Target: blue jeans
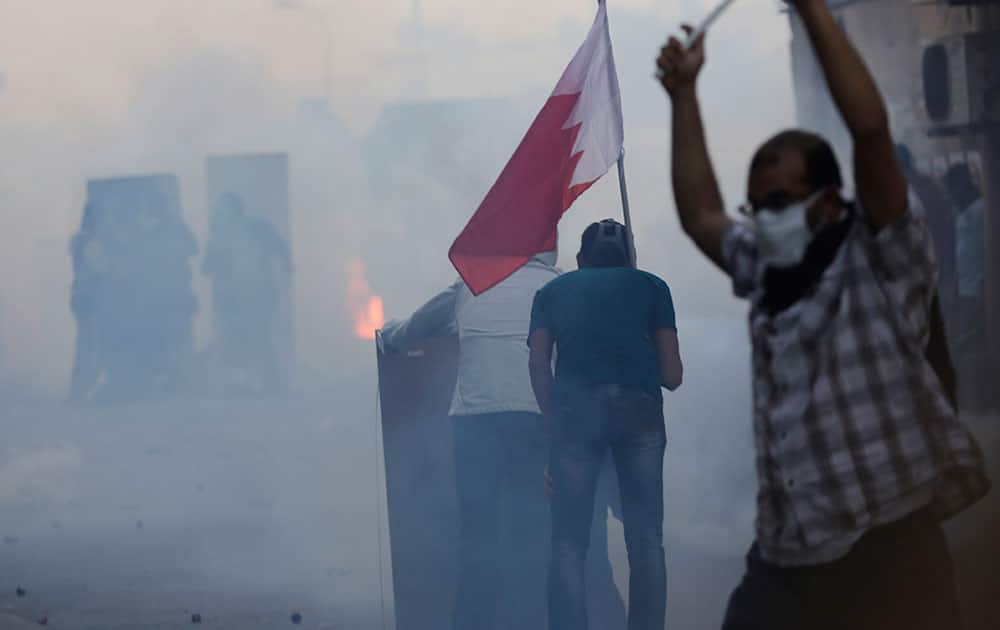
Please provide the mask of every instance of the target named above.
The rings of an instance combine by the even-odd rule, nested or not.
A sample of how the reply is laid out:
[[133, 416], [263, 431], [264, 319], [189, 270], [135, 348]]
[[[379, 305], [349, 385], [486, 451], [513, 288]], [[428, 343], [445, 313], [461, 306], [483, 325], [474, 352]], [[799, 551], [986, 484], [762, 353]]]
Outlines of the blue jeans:
[[585, 563], [589, 544], [596, 484], [605, 453], [610, 449], [618, 476], [622, 505], [622, 517], [630, 569], [629, 609], [627, 625], [629, 630], [662, 630], [664, 626], [666, 598], [666, 572], [662, 538], [663, 508], [663, 460], [666, 441], [662, 402], [645, 390], [615, 385], [605, 385], [564, 393], [555, 401], [549, 464], [553, 482], [551, 550], [548, 581], [550, 630], [586, 630], [588, 626]]
[[549, 514], [542, 479], [546, 453], [542, 417], [532, 413], [508, 412], [452, 417], [456, 484], [460, 525], [457, 590], [453, 618], [453, 630], [493, 630], [497, 628], [541, 630], [545, 622], [545, 559], [547, 555]]

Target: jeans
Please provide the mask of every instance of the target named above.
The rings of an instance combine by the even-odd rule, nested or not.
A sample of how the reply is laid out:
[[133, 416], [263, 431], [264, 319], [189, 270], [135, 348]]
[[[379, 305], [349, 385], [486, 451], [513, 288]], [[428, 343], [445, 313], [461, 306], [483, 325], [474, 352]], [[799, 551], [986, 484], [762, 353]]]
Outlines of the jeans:
[[962, 626], [955, 587], [953, 566], [942, 529], [928, 510], [921, 510], [901, 520], [871, 530], [860, 539], [846, 556], [828, 564], [799, 567], [782, 567], [769, 564], [761, 558], [756, 543], [748, 553], [746, 574], [731, 596], [722, 630], [959, 630]]
[[662, 402], [643, 389], [606, 385], [564, 393], [555, 401], [549, 465], [553, 482], [551, 551], [548, 581], [550, 630], [584, 630], [588, 629], [585, 563], [589, 544], [596, 484], [605, 454], [610, 449], [618, 476], [625, 538], [630, 570], [629, 607], [627, 625], [628, 630], [662, 630], [664, 626], [666, 598], [666, 572], [662, 538], [663, 508], [663, 460], [666, 442]]
[[493, 630], [498, 627], [541, 630], [545, 623], [545, 560], [547, 556], [549, 524], [548, 503], [543, 490], [543, 474], [546, 450], [541, 415], [512, 412], [452, 417], [454, 458], [460, 525], [458, 586], [453, 616], [453, 630]]
[[[609, 511], [615, 520], [621, 521], [621, 505], [617, 477], [610, 457], [606, 457], [602, 465], [597, 484], [589, 551], [586, 558], [586, 567], [587, 611], [593, 627], [602, 630], [626, 630], [626, 611], [624, 601], [614, 582], [614, 576], [608, 552], [608, 519]], [[545, 561], [549, 562], [547, 551]]]

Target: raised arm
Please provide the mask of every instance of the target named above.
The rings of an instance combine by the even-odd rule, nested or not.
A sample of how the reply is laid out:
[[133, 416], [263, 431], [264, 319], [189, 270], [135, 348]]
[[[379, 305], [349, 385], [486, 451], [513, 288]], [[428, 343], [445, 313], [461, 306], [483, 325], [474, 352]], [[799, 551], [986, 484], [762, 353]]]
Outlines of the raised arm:
[[[677, 38], [671, 37], [657, 60], [658, 78], [670, 97], [672, 108], [672, 140], [671, 175], [676, 206], [682, 227], [706, 256], [724, 269], [722, 257], [722, 239], [731, 222], [725, 213], [722, 198], [709, 156], [696, 90], [697, 78], [704, 61], [704, 37], [699, 38], [691, 49], [686, 49]], [[690, 32], [690, 27], [685, 26], [685, 31]]]
[[462, 282], [458, 281], [431, 299], [413, 313], [410, 318], [401, 322], [391, 322], [382, 329], [381, 336], [386, 349], [392, 351], [399, 350], [419, 341], [432, 337], [456, 334], [455, 313], [456, 300], [458, 292], [462, 287]]
[[900, 167], [891, 135], [886, 107], [871, 75], [860, 56], [836, 21], [824, 0], [792, 0], [806, 28], [822, 68], [833, 99], [852, 137], [854, 175], [858, 198], [876, 229], [892, 223], [905, 212], [907, 203], [907, 186]]

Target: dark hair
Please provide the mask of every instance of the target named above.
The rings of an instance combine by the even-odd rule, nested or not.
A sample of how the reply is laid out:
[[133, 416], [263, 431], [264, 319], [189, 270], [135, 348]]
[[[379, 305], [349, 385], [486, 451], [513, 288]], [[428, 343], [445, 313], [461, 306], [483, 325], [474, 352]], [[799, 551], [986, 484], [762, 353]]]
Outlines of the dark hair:
[[756, 152], [750, 164], [750, 172], [752, 173], [759, 168], [772, 165], [781, 160], [781, 154], [789, 150], [799, 151], [805, 162], [807, 182], [811, 189], [817, 190], [829, 187], [841, 188], [843, 184], [841, 173], [833, 150], [829, 143], [819, 135], [799, 129], [783, 131], [766, 141]]
[[[579, 256], [581, 263], [588, 267], [623, 267], [630, 266], [629, 254], [630, 244], [627, 232], [623, 225], [611, 219], [606, 219], [591, 224], [585, 229], [582, 235]], [[599, 234], [603, 228], [606, 232], [599, 240]]]

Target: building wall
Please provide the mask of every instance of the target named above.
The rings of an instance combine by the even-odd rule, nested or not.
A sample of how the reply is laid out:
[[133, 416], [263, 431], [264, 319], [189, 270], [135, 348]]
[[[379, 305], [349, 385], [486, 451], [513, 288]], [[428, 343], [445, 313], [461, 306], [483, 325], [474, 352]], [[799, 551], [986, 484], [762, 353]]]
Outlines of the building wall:
[[[972, 7], [922, 0], [835, 0], [830, 2], [836, 16], [870, 68], [885, 98], [890, 115], [894, 137], [909, 146], [921, 170], [941, 175], [953, 161], [968, 161], [978, 175], [987, 205], [985, 235], [987, 250], [987, 316], [992, 357], [1000, 357], [1000, 125], [983, 123], [975, 128], [951, 129], [946, 134], [934, 133], [925, 113], [922, 71], [922, 53], [927, 45], [947, 36], [979, 32], [1000, 33], [1000, 1], [996, 0]], [[800, 124], [823, 134], [833, 143], [843, 164], [849, 164], [850, 141], [830, 99], [825, 83], [801, 22], [794, 12], [790, 12], [793, 74]], [[990, 100], [1000, 112], [1000, 83], [974, 97]], [[1000, 67], [999, 58], [993, 66]]]

